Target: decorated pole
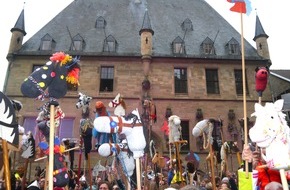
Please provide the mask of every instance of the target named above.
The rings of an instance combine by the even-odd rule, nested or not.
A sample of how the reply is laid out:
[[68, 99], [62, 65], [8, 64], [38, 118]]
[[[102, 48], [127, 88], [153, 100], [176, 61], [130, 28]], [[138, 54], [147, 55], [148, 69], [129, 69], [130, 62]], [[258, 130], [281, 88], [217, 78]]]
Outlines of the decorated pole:
[[52, 190], [53, 188], [53, 175], [54, 157], [54, 148], [55, 124], [54, 118], [55, 116], [55, 106], [57, 106], [59, 105], [58, 102], [54, 101], [51, 101], [50, 104], [50, 126], [49, 143], [49, 173], [48, 171], [49, 190]]
[[10, 180], [11, 182], [10, 176], [11, 176], [9, 163], [8, 152], [8, 145], [6, 140], [2, 139], [3, 156], [4, 171], [5, 177], [4, 176], [5, 181], [5, 185], [7, 190], [11, 190], [11, 185]]
[[[55, 182], [53, 181], [54, 158], [55, 122], [55, 107], [59, 105], [56, 100], [60, 98], [64, 97], [67, 92], [67, 85], [78, 86], [80, 81], [78, 81], [79, 75], [80, 65], [78, 64], [79, 60], [78, 55], [74, 58], [68, 54], [66, 54], [63, 52], [56, 52], [51, 56], [49, 61], [43, 66], [33, 72], [29, 77], [25, 78], [21, 86], [21, 91], [24, 96], [31, 98], [35, 98], [43, 101], [46, 97], [50, 99], [49, 104], [50, 114], [50, 118], [49, 135], [47, 134], [46, 138], [49, 138], [49, 154], [48, 173], [47, 178], [49, 182], [48, 186], [49, 190], [52, 190]], [[46, 122], [43, 127], [47, 127]]]

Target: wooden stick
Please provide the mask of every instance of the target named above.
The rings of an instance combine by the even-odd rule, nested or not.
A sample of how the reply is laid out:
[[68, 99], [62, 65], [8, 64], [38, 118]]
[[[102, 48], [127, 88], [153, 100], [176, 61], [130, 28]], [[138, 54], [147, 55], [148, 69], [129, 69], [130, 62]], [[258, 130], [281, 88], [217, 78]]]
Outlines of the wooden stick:
[[[246, 82], [245, 65], [244, 47], [244, 43], [243, 26], [243, 13], [240, 13], [241, 23], [241, 39], [242, 57], [242, 70], [243, 88], [243, 101], [244, 125], [244, 131], [245, 135], [244, 139], [246, 146], [248, 143], [248, 135], [247, 118], [247, 113], [246, 96]], [[248, 162], [246, 159], [245, 164], [246, 175], [245, 175], [248, 180], [249, 176], [249, 167]]]
[[92, 174], [90, 160], [90, 153], [88, 153], [88, 168], [89, 178], [90, 182], [89, 180], [90, 186], [90, 190], [92, 190]]
[[49, 183], [49, 190], [53, 190], [53, 175], [54, 157], [54, 133], [55, 123], [54, 119], [55, 111], [55, 105], [51, 104], [50, 107], [50, 126], [49, 143], [49, 171], [48, 175]]
[[180, 140], [182, 141], [178, 141], [174, 142], [176, 153], [176, 159], [178, 163], [178, 172], [181, 174], [179, 174], [181, 177], [181, 183], [183, 187], [184, 185], [184, 181], [183, 183], [182, 175], [183, 171], [182, 170], [182, 166], [180, 156], [180, 149], [179, 151], [180, 144], [184, 144], [185, 142], [187, 145], [187, 140]]
[[80, 184], [80, 180], [79, 180], [81, 176], [80, 177], [81, 171], [81, 167], [82, 153], [83, 140], [81, 134], [80, 136], [80, 141], [79, 150], [80, 148], [79, 152], [79, 156], [78, 169], [78, 173], [77, 184], [79, 185]]
[[26, 179], [27, 171], [29, 161], [28, 157], [25, 161], [24, 169], [24, 173], [22, 179], [22, 181], [21, 190], [24, 190], [25, 188]]
[[282, 183], [283, 189], [284, 190], [289, 190], [287, 181], [285, 173], [285, 169], [280, 169], [279, 171]]
[[11, 176], [9, 164], [8, 151], [8, 145], [6, 140], [4, 139], [2, 139], [3, 156], [4, 173], [5, 174], [4, 179], [5, 177], [5, 182], [6, 190], [11, 190]]
[[210, 150], [210, 155], [211, 169], [211, 176], [212, 186], [213, 190], [216, 190], [215, 176], [214, 165], [214, 160], [213, 156], [214, 152], [213, 151], [212, 145], [210, 142], [210, 148], [209, 152]]
[[[0, 179], [3, 179], [4, 167], [4, 163], [0, 171]], [[13, 151], [9, 150], [8, 157], [9, 158], [12, 152]], [[3, 155], [4, 157], [4, 153], [2, 153]], [[3, 146], [3, 145], [2, 144], [2, 146]], [[4, 160], [4, 159], [3, 158], [3, 160]]]
[[31, 179], [30, 181], [31, 171], [31, 165], [32, 167], [31, 162], [29, 159], [29, 167], [28, 180], [30, 183]]
[[[74, 147], [66, 150], [63, 152], [67, 152], [72, 150], [77, 149], [80, 147], [78, 146], [76, 147]], [[43, 156], [43, 157], [38, 158], [33, 161], [39, 161], [47, 158], [47, 156]]]
[[137, 189], [140, 190], [141, 190], [141, 179], [140, 164], [140, 158], [136, 158], [135, 160], [136, 164], [136, 169], [137, 183]]
[[261, 98], [262, 100], [262, 97], [260, 95], [258, 99], [259, 104], [263, 103], [262, 102]]
[[44, 190], [47, 190], [48, 182], [47, 184], [48, 180], [49, 182], [48, 175], [49, 170], [47, 168], [49, 167], [49, 163], [50, 162], [46, 161], [46, 168], [45, 181]]
[[239, 150], [236, 154], [239, 166], [240, 164], [241, 166], [242, 162], [241, 156]]

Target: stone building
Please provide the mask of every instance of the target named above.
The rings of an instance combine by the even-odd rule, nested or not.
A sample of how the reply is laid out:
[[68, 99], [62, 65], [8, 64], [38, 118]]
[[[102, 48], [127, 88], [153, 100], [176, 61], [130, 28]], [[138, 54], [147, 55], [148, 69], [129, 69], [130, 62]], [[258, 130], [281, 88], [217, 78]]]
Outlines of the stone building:
[[[249, 118], [259, 97], [255, 89], [255, 68], [260, 67], [271, 66], [270, 55], [267, 42], [268, 37], [263, 28], [257, 15], [256, 30], [254, 35], [255, 47], [245, 40], [241, 41], [241, 34], [236, 30], [204, 0], [185, 0], [181, 1], [169, 0], [154, 1], [116, 0], [101, 1], [97, 0], [75, 0], [57, 15], [34, 35], [23, 44], [23, 40], [26, 34], [24, 24], [24, 9], [21, 13], [15, 25], [11, 30], [11, 42], [7, 58], [9, 65], [6, 83], [4, 87], [6, 95], [22, 102], [25, 107], [21, 111], [22, 118], [19, 123], [29, 130], [34, 130], [36, 118], [39, 112], [38, 108], [42, 106], [44, 102], [23, 96], [20, 90], [23, 80], [33, 72], [36, 68], [45, 64], [53, 53], [63, 51], [73, 56], [79, 55], [81, 67], [80, 76], [80, 85], [76, 88], [70, 88], [66, 95], [58, 101], [65, 115], [60, 128], [60, 138], [79, 138], [79, 122], [82, 111], [75, 109], [79, 91], [93, 97], [91, 105], [91, 118], [95, 117], [93, 113], [95, 102], [101, 100], [106, 106], [115, 97], [117, 93], [121, 93], [127, 105], [127, 113], [136, 108], [143, 112], [142, 101], [147, 98], [152, 99], [157, 109], [157, 122], [152, 125], [152, 136], [163, 155], [168, 155], [167, 141], [161, 128], [165, 119], [166, 110], [170, 108], [173, 114], [181, 117], [182, 135], [183, 139], [187, 140], [188, 144], [182, 147], [180, 153], [183, 157], [190, 151], [196, 152], [203, 158], [207, 156], [208, 150], [202, 150], [201, 138], [194, 138], [191, 132], [197, 121], [203, 118], [213, 118], [222, 123], [217, 130], [223, 130], [223, 141], [237, 141], [241, 150], [243, 129], [237, 120], [244, 117], [244, 108]], [[272, 96], [269, 86], [263, 93], [262, 102], [272, 101]], [[246, 85], [245, 107], [243, 103], [243, 59], [244, 57]], [[97, 152], [92, 151], [92, 164], [96, 163]], [[232, 169], [236, 169], [237, 164], [235, 156], [234, 156]], [[204, 158], [200, 168], [207, 171]], [[114, 109], [107, 108], [112, 114]]]

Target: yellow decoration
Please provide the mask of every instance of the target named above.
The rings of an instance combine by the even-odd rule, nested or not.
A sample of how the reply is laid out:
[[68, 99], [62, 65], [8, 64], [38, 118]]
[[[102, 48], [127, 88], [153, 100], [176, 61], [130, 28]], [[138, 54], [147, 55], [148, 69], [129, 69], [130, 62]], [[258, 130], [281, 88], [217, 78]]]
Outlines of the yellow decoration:
[[67, 76], [66, 79], [67, 82], [73, 85], [79, 85], [79, 82], [75, 77]]
[[65, 150], [65, 146], [61, 145], [60, 146], [60, 153], [63, 153]]
[[37, 84], [42, 88], [46, 87], [45, 86], [45, 83], [44, 82], [41, 82]]
[[61, 66], [66, 64], [68, 62], [72, 61], [72, 57], [70, 55], [66, 54], [64, 58], [61, 62]]
[[182, 174], [179, 173], [181, 172], [176, 172], [171, 182], [171, 183], [175, 183], [183, 181], [185, 181], [184, 176], [183, 178]]

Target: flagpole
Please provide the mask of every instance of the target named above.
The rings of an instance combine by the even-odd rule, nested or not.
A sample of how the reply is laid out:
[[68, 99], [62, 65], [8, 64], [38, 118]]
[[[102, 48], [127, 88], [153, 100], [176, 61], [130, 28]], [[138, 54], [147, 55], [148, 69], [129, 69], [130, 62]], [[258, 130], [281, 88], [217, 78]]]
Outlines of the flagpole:
[[[244, 43], [243, 26], [243, 14], [241, 11], [240, 15], [241, 23], [241, 41], [242, 65], [242, 72], [243, 90], [243, 107], [244, 113], [243, 111], [244, 117], [244, 137], [245, 145], [249, 144], [248, 143], [248, 134], [247, 117], [247, 113], [246, 96], [246, 82], [245, 65], [244, 47]], [[246, 178], [250, 177], [249, 176], [248, 172], [249, 172], [248, 162], [246, 159], [245, 164]]]

